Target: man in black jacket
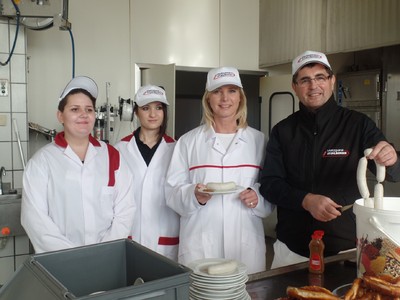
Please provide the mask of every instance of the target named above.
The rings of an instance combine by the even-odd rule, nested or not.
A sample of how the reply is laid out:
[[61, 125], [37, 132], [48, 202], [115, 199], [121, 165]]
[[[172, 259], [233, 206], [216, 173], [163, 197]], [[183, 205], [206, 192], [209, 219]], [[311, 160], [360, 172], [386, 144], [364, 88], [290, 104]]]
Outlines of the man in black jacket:
[[336, 254], [341, 251], [356, 248], [356, 229], [355, 216], [351, 209], [341, 213], [338, 208], [351, 204], [361, 197], [357, 187], [356, 174], [359, 159], [364, 155], [364, 149], [373, 148], [372, 153], [368, 156], [370, 169], [374, 171], [374, 160], [386, 167], [387, 175], [386, 180], [400, 181], [400, 163], [395, 149], [387, 142], [385, 137], [372, 120], [362, 113], [338, 106], [333, 95], [335, 77], [326, 56], [322, 53], [313, 51], [306, 51], [293, 60], [292, 69], [292, 87], [300, 101], [299, 110], [280, 122], [273, 128], [267, 145], [264, 166], [262, 173], [260, 192], [266, 199], [277, 206], [277, 240], [274, 246], [275, 253], [272, 268], [308, 260], [309, 254], [309, 241], [314, 230], [324, 230], [325, 256]]

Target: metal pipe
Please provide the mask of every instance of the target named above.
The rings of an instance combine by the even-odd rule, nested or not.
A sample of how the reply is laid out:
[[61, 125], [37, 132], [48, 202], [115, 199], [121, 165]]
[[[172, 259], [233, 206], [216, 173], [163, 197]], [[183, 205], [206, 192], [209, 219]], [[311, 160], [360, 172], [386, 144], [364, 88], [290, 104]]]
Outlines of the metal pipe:
[[23, 168], [24, 170], [25, 168], [25, 161], [22, 146], [19, 133], [16, 119], [14, 117], [13, 121], [14, 125], [14, 129], [16, 136], [19, 148], [20, 156], [22, 162]]
[[2, 166], [0, 170], [0, 195], [3, 195], [3, 181], [2, 177], [6, 175], [6, 171], [4, 167]]
[[105, 128], [105, 140], [109, 142], [110, 142], [110, 133], [111, 129], [110, 120], [111, 117], [110, 112], [111, 107], [109, 103], [109, 92], [110, 82], [106, 82], [106, 109]]

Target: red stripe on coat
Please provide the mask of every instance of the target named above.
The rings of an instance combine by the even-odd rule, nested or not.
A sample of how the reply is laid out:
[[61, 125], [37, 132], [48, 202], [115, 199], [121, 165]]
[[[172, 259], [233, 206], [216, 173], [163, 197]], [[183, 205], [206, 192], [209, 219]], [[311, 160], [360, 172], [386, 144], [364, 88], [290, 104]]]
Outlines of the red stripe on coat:
[[194, 166], [188, 169], [191, 171], [196, 169], [207, 168], [215, 168], [224, 169], [241, 168], [251, 168], [262, 169], [261, 166], [249, 164], [244, 164], [240, 165], [227, 166], [213, 165], [204, 165]]
[[109, 179], [108, 186], [114, 186], [115, 184], [115, 172], [119, 169], [120, 163], [120, 154], [114, 147], [109, 144], [107, 144], [108, 149], [109, 161]]
[[170, 246], [174, 245], [178, 245], [179, 243], [179, 237], [159, 237], [159, 239], [158, 244], [161, 245], [170, 245]]

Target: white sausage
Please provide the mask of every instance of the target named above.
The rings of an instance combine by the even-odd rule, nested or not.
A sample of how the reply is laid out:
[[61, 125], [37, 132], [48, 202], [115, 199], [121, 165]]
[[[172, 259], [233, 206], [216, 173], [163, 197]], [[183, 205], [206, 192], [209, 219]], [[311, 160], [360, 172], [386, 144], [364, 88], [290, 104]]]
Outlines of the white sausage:
[[376, 166], [376, 178], [379, 183], [382, 183], [385, 179], [385, 173], [386, 169], [384, 165], [378, 164], [380, 163], [375, 162]]
[[234, 190], [236, 187], [236, 183], [234, 182], [219, 183], [213, 182], [209, 182], [208, 184], [207, 182], [206, 188], [212, 190], [221, 191], [230, 190]]
[[366, 174], [368, 161], [366, 157], [362, 157], [359, 161], [357, 169], [357, 183], [360, 194], [361, 194], [362, 198], [367, 199], [370, 195], [367, 183]]
[[230, 274], [237, 270], [238, 265], [237, 261], [233, 260], [231, 260], [229, 261], [217, 264], [212, 265], [208, 267], [208, 274], [213, 275], [217, 275]]
[[370, 155], [373, 150], [372, 148], [368, 148], [364, 150], [364, 156], [366, 156]]
[[383, 209], [383, 194], [384, 194], [383, 190], [383, 186], [381, 183], [377, 183], [374, 188], [374, 208], [379, 209]]

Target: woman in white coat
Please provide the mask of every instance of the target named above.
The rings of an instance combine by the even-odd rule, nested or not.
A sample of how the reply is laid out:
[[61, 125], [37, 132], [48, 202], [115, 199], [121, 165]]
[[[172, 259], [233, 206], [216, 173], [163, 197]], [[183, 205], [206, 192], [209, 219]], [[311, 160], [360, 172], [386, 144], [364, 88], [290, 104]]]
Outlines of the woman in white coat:
[[168, 103], [165, 92], [162, 88], [152, 85], [147, 85], [140, 88], [135, 95], [134, 113], [142, 125], [131, 134], [121, 140], [116, 146], [127, 162], [134, 177], [134, 189], [136, 205], [138, 209], [133, 217], [134, 223], [132, 229], [132, 239], [145, 246], [173, 260], [177, 261], [179, 238], [179, 217], [173, 210], [166, 206], [164, 187], [166, 173], [175, 144], [175, 140], [166, 134], [167, 120], [167, 107]]
[[61, 95], [58, 107], [57, 117], [64, 127], [64, 131], [57, 134], [54, 141], [41, 149], [29, 160], [23, 175], [23, 194], [21, 208], [21, 222], [34, 248], [36, 253], [58, 250], [113, 240], [128, 237], [133, 222], [132, 217], [135, 211], [132, 187], [132, 175], [115, 148], [101, 141], [98, 141], [91, 136], [95, 120], [95, 103], [98, 93], [97, 85], [90, 77], [80, 76], [72, 79], [67, 85]]
[[[238, 72], [235, 68], [224, 67], [210, 70], [207, 77], [206, 90], [202, 100], [203, 110], [202, 125], [183, 135], [178, 141], [173, 154], [167, 175], [166, 190], [167, 204], [180, 215], [180, 233], [179, 262], [186, 265], [195, 260], [206, 258], [226, 258], [238, 260], [246, 265], [249, 273], [264, 271], [266, 267], [266, 251], [264, 231], [262, 219], [270, 214], [272, 207], [258, 192], [258, 181], [263, 159], [265, 139], [263, 133], [248, 126], [246, 119], [247, 112], [246, 99]], [[210, 182], [232, 182], [237, 184], [236, 192], [224, 194], [210, 194], [201, 190]]]

